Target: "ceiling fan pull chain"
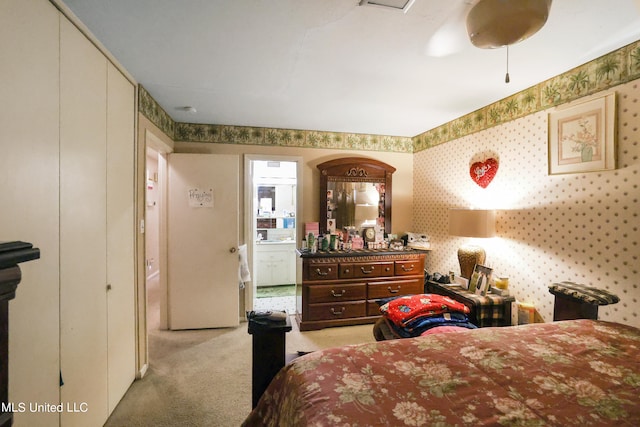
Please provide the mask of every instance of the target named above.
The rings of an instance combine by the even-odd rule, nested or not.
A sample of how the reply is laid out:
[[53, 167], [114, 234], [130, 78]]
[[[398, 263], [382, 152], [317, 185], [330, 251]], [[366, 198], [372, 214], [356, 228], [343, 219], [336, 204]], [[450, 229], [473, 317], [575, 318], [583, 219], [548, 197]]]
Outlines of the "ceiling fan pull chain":
[[506, 48], [507, 52], [506, 71], [505, 79], [505, 83], [509, 83], [510, 82], [509, 71], [509, 45], [507, 45]]

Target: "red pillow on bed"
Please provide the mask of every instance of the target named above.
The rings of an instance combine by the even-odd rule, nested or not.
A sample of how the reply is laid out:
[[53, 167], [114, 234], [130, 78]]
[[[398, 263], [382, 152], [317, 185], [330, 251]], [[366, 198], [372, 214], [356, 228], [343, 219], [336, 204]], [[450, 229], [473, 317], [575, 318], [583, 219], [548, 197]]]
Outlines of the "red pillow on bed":
[[410, 321], [420, 317], [435, 315], [447, 312], [458, 312], [467, 314], [471, 311], [467, 306], [448, 297], [436, 294], [417, 294], [398, 298], [388, 302], [380, 307], [381, 313], [394, 323], [403, 326]]

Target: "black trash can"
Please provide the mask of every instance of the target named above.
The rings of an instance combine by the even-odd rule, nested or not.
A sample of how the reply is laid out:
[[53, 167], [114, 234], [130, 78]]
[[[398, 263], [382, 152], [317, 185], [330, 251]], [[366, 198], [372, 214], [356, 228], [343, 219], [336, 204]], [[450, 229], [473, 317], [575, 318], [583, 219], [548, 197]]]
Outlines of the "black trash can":
[[247, 312], [248, 322], [248, 333], [253, 336], [252, 351], [252, 408], [255, 408], [260, 398], [275, 375], [285, 364], [285, 334], [293, 329], [287, 312], [277, 311], [266, 311], [254, 312]]

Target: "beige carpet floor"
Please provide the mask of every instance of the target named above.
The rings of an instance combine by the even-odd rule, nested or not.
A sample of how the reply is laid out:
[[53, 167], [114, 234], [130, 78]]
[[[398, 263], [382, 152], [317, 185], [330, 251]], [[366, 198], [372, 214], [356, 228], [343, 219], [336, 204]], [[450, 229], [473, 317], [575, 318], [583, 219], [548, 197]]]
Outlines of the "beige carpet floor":
[[[246, 322], [235, 328], [181, 331], [165, 331], [154, 328], [149, 331], [149, 347], [150, 363], [148, 372], [143, 379], [134, 382], [105, 425], [109, 427], [164, 426], [239, 426], [251, 409], [251, 370], [252, 336], [248, 334]], [[292, 318], [293, 330], [286, 335], [287, 354], [364, 342], [373, 342], [372, 325], [331, 328], [318, 331], [300, 332]]]

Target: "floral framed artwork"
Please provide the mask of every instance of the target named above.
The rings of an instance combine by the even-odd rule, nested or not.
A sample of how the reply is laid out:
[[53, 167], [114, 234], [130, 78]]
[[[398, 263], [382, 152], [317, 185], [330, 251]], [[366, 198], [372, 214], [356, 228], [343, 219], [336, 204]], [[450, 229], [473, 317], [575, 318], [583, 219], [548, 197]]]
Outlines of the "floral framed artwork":
[[616, 97], [614, 92], [585, 102], [554, 111], [549, 114], [548, 151], [549, 175], [571, 173], [611, 170], [616, 168]]

